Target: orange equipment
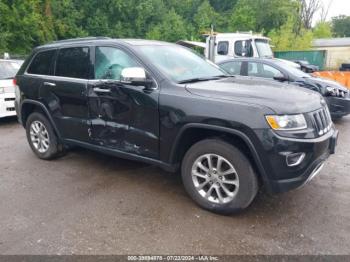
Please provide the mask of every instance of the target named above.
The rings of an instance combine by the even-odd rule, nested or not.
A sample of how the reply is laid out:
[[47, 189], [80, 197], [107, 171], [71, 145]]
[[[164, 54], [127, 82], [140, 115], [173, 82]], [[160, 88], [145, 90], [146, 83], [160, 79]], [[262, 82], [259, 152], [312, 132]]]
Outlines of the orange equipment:
[[332, 80], [336, 81], [350, 89], [350, 72], [332, 71], [322, 71], [320, 72], [314, 72], [313, 75], [316, 76]]

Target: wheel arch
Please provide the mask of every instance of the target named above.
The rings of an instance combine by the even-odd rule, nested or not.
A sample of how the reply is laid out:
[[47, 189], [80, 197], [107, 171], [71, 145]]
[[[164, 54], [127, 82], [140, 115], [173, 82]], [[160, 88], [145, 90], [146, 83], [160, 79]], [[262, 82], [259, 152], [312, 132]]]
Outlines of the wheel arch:
[[185, 154], [190, 147], [194, 144], [204, 139], [213, 138], [218, 138], [223, 140], [238, 147], [248, 158], [258, 173], [258, 177], [260, 178], [265, 185], [268, 180], [268, 176], [267, 176], [261, 160], [257, 151], [253, 143], [249, 137], [241, 131], [235, 129], [205, 124], [186, 124], [180, 131], [176, 138], [170, 154], [170, 163], [175, 165], [180, 164]]
[[25, 129], [27, 120], [30, 115], [35, 112], [39, 112], [45, 115], [51, 124], [58, 138], [60, 139], [61, 137], [60, 133], [49, 111], [46, 106], [42, 103], [38, 101], [32, 100], [27, 99], [22, 102], [21, 109], [21, 114], [20, 119], [23, 126]]

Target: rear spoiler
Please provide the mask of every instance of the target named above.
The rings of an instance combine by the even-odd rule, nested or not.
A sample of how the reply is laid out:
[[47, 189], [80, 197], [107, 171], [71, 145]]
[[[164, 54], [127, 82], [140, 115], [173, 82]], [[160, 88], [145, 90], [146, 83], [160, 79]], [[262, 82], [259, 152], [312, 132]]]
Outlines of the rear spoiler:
[[184, 46], [189, 48], [198, 47], [202, 48], [206, 48], [206, 43], [193, 41], [181, 40], [180, 40], [176, 42], [176, 44]]

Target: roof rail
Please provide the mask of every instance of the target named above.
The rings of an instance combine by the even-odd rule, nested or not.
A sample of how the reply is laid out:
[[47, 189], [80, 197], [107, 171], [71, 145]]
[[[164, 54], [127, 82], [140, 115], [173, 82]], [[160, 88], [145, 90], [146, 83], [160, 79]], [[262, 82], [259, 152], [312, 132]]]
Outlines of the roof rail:
[[83, 41], [96, 40], [111, 39], [110, 37], [84, 37], [82, 38], [76, 38], [60, 40], [51, 42], [52, 43], [57, 43], [74, 42]]

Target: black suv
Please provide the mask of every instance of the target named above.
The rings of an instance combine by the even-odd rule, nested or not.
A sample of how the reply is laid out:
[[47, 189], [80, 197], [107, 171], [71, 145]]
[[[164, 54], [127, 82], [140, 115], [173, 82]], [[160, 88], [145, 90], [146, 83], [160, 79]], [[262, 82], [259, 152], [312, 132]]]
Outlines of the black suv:
[[26, 129], [28, 141], [35, 154], [41, 159], [51, 159], [60, 155], [70, 146], [79, 146], [127, 159], [138, 160], [157, 165], [169, 171], [181, 170], [184, 185], [188, 193], [200, 206], [217, 213], [232, 213], [246, 208], [253, 200], [261, 184], [272, 192], [283, 192], [302, 186], [317, 174], [330, 154], [334, 152], [338, 133], [333, 126], [327, 106], [323, 98], [317, 93], [297, 87], [284, 88], [284, 84], [270, 81], [241, 79], [229, 76], [212, 63], [208, 62], [188, 49], [177, 45], [163, 42], [142, 40], [120, 40], [104, 38], [89, 38], [55, 42], [36, 48], [21, 68], [16, 77], [16, 108], [21, 122]]

